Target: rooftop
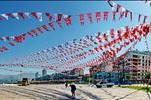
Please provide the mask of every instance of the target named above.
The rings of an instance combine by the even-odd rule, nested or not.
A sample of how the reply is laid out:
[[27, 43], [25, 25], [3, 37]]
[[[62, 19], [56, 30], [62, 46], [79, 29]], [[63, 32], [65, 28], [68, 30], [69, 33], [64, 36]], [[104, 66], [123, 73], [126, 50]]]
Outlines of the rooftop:
[[129, 51], [130, 53], [134, 53], [146, 55], [151, 55], [151, 52], [149, 51], [145, 51], [133, 50], [134, 51]]

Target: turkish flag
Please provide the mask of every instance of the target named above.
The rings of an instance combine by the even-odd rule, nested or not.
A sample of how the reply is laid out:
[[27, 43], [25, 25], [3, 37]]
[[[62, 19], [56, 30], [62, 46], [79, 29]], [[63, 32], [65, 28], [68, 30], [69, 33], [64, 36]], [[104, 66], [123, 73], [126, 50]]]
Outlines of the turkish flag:
[[104, 14], [104, 21], [107, 21], [108, 20], [108, 16], [109, 12], [105, 11]]
[[90, 23], [92, 23], [92, 13], [87, 13], [88, 18]]
[[53, 29], [54, 31], [55, 29], [55, 28], [52, 22], [51, 22], [47, 24]]
[[63, 16], [63, 14], [57, 14], [57, 17], [56, 22], [60, 24]]
[[84, 15], [82, 14], [80, 14], [80, 24], [83, 25], [84, 25]]
[[96, 19], [98, 23], [101, 19], [101, 12], [96, 12]]
[[68, 17], [63, 19], [65, 20], [67, 26], [71, 25], [71, 19], [69, 15]]
[[14, 46], [15, 46], [15, 44], [11, 42], [9, 42], [9, 45]]
[[12, 18], [17, 18], [11, 13], [7, 13], [6, 15]]
[[37, 19], [38, 19], [38, 16], [36, 12], [31, 12], [31, 14], [30, 12], [31, 16]]
[[50, 22], [52, 19], [52, 17], [50, 13], [48, 12], [45, 13], [45, 14], [48, 18]]
[[27, 18], [26, 17], [24, 13], [25, 12], [18, 12], [18, 16], [19, 16], [23, 19]]

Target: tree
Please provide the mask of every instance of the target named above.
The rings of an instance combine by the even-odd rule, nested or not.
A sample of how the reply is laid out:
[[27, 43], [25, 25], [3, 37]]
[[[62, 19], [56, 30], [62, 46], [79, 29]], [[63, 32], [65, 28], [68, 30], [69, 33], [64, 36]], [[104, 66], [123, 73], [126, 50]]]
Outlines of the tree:
[[145, 72], [147, 73], [144, 73], [144, 79], [146, 83], [147, 83], [150, 78], [150, 74], [151, 75], [149, 72]]

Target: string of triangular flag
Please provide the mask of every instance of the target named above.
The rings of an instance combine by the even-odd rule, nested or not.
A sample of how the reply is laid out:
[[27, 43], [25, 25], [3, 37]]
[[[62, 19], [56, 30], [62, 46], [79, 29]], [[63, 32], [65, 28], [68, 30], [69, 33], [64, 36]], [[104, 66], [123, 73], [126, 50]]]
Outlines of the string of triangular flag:
[[[148, 27], [149, 28], [148, 26], [143, 26], [139, 27], [134, 28], [134, 29], [131, 33], [130, 31], [131, 35], [133, 31], [133, 36], [134, 40], [139, 39], [139, 35], [138, 34], [137, 39], [135, 36], [138, 31], [141, 37], [142, 36], [146, 36], [149, 31]], [[108, 50], [108, 53], [103, 57], [98, 59], [100, 60], [97, 61], [101, 62], [99, 61], [104, 61], [105, 59], [109, 57], [110, 53], [109, 52]], [[124, 44], [119, 48], [123, 48], [127, 45], [130, 45], [128, 44]], [[68, 64], [71, 65], [71, 63], [74, 63], [76, 61], [70, 61], [72, 62]], [[130, 39], [132, 38], [127, 38], [131, 41]], [[118, 50], [118, 51], [119, 52], [121, 49]], [[114, 51], [109, 51], [111, 52], [112, 52]], [[102, 55], [101, 54], [101, 56], [102, 56]], [[85, 58], [85, 57], [84, 56], [84, 58]]]
[[[134, 12], [126, 8], [121, 5], [118, 5], [120, 4], [113, 2], [115, 1], [109, 0], [108, 2], [110, 6], [111, 7], [113, 12], [112, 15], [113, 20], [117, 19], [116, 18], [116, 15], [119, 14], [119, 19], [123, 18], [124, 17], [128, 17], [129, 15], [131, 22], [133, 19], [133, 14]], [[138, 13], [135, 12], [135, 13], [138, 17], [138, 22], [140, 22], [142, 18], [143, 23], [145, 23], [148, 18], [149, 20], [150, 16]]]

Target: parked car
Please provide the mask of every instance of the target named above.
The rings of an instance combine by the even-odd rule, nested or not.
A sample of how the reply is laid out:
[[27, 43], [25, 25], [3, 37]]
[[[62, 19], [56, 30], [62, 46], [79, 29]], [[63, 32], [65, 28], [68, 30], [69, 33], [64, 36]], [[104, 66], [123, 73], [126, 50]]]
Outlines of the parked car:
[[21, 86], [26, 86], [30, 84], [29, 79], [27, 78], [23, 78], [21, 84]]
[[97, 88], [102, 88], [103, 87], [110, 88], [115, 85], [114, 84], [114, 83], [102, 82], [98, 82], [96, 85]]

